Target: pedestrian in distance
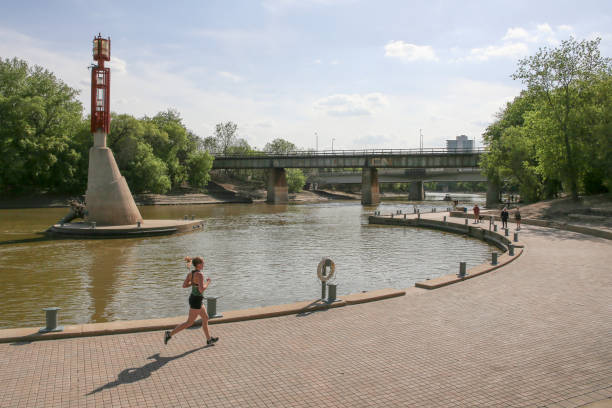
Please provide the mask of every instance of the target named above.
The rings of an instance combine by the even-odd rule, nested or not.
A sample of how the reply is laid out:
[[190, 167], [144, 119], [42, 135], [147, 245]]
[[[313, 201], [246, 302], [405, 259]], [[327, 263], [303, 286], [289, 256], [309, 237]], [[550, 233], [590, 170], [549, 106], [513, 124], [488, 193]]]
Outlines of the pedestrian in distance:
[[521, 216], [519, 208], [517, 206], [515, 213], [516, 229], [519, 230], [521, 229]]
[[218, 341], [219, 337], [211, 337], [208, 325], [208, 316], [206, 308], [202, 305], [203, 299], [203, 293], [211, 283], [211, 278], [204, 279], [204, 275], [202, 271], [204, 267], [204, 259], [200, 257], [191, 258], [186, 256], [185, 261], [195, 268], [188, 273], [183, 283], [183, 288], [191, 287], [191, 291], [188, 302], [190, 307], [187, 321], [177, 326], [171, 331], [165, 331], [164, 338], [165, 345], [172, 337], [182, 330], [192, 326], [199, 314], [202, 321], [202, 327], [206, 340], [206, 345], [211, 345]]
[[474, 223], [479, 223], [480, 219], [480, 209], [478, 206], [478, 204], [475, 204], [473, 208], [474, 218]]
[[504, 207], [501, 212], [500, 216], [502, 223], [502, 228], [508, 228], [507, 223], [509, 217], [509, 213], [508, 212], [507, 207]]

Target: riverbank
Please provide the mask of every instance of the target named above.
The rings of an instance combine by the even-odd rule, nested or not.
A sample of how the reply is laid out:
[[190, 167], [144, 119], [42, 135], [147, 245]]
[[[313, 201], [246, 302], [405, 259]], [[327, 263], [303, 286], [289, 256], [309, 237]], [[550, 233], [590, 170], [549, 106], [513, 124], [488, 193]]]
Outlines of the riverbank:
[[[566, 226], [571, 226], [584, 227], [604, 231], [608, 234], [612, 234], [612, 197], [608, 194], [602, 194], [598, 195], [580, 197], [577, 201], [567, 197], [542, 201], [536, 203], [523, 205], [519, 204], [512, 204], [509, 209], [510, 215], [509, 223], [515, 224], [515, 213], [517, 207], [520, 211], [522, 220], [533, 220], [548, 223], [556, 224], [561, 227]], [[488, 210], [486, 209], [480, 212], [483, 215], [494, 215], [499, 217], [500, 209]]]

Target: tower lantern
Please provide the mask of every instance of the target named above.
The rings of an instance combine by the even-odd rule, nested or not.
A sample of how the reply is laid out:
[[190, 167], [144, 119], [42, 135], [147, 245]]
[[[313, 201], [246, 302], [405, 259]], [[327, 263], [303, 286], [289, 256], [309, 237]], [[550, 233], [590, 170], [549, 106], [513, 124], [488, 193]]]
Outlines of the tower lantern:
[[99, 35], [93, 39], [93, 59], [98, 63], [92, 67], [91, 94], [91, 133], [97, 133], [108, 134], [110, 130], [110, 68], [104, 68], [104, 61], [110, 61], [110, 38], [104, 39]]

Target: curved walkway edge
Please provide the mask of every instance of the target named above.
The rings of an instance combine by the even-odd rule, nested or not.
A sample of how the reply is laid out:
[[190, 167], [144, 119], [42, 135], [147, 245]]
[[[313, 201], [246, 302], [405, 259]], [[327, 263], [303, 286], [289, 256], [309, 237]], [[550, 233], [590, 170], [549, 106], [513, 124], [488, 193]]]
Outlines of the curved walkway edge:
[[[0, 330], [0, 343], [46, 340], [80, 337], [108, 335], [172, 329], [185, 320], [185, 316], [178, 316], [158, 319], [119, 321], [100, 323], [92, 323], [76, 325], [66, 325], [62, 331], [55, 332], [39, 333], [40, 328], [20, 328]], [[289, 304], [268, 306], [224, 312], [222, 317], [209, 319], [209, 324], [217, 324], [258, 319], [294, 314], [303, 314], [340, 307], [381, 300], [405, 295], [407, 291], [387, 288], [378, 290], [342, 296], [332, 303], [320, 300], [305, 301]], [[201, 320], [197, 319], [195, 326], [201, 326]]]

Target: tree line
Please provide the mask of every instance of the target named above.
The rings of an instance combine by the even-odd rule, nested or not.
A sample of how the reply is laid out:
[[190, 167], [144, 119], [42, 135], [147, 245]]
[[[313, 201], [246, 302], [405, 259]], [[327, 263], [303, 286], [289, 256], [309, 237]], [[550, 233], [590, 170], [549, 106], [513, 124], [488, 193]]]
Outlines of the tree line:
[[519, 191], [523, 200], [532, 201], [555, 197], [561, 193], [567, 193], [574, 197], [583, 194], [603, 193], [612, 191], [612, 60], [601, 56], [599, 49], [600, 39], [578, 41], [572, 37], [555, 48], [541, 47], [535, 55], [520, 60], [513, 78], [521, 81], [526, 87], [513, 101], [508, 103], [497, 115], [495, 122], [488, 127], [483, 135], [484, 141], [489, 149], [483, 160], [483, 168], [489, 179], [508, 191]]
[[[66, 84], [49, 71], [39, 66], [29, 66], [23, 59], [0, 59], [0, 191], [4, 195], [18, 195], [38, 193], [82, 194], [86, 191], [89, 154], [93, 141], [90, 131], [90, 120], [77, 96], [79, 92]], [[112, 113], [107, 145], [113, 152], [118, 165], [133, 193], [165, 193], [186, 184], [193, 188], [204, 188], [209, 181], [214, 154], [229, 153], [251, 154], [256, 151], [245, 140], [238, 137], [236, 124], [231, 122], [217, 124], [214, 136], [202, 138], [186, 128], [178, 112], [171, 109], [151, 117], [136, 118], [132, 115]], [[303, 186], [306, 178], [299, 169], [289, 169], [288, 174], [290, 191], [299, 191]], [[295, 145], [281, 138], [267, 144], [264, 150], [279, 153], [297, 149]], [[257, 174], [255, 178], [264, 179], [264, 174]]]

